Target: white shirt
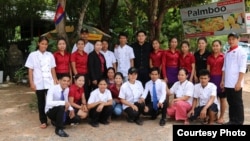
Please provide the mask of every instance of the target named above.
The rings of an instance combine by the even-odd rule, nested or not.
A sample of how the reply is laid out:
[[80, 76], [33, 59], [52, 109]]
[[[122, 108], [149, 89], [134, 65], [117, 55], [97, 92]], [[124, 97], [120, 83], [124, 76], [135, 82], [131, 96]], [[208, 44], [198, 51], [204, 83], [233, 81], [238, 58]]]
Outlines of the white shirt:
[[104, 55], [106, 62], [106, 66], [107, 68], [112, 67], [113, 67], [113, 64], [116, 63], [116, 59], [114, 53], [112, 51], [108, 50], [106, 52], [102, 51], [100, 52]]
[[[68, 101], [69, 88], [66, 88], [64, 91], [61, 87], [60, 84], [58, 84], [53, 86], [48, 90], [46, 98], [45, 113], [50, 109], [57, 106], [64, 106], [66, 101], [67, 103]], [[61, 94], [63, 90], [64, 100], [61, 100]], [[73, 109], [70, 105], [69, 110], [73, 110]]]
[[205, 106], [208, 102], [211, 96], [215, 96], [215, 99], [213, 103], [217, 104], [218, 109], [219, 109], [219, 105], [217, 99], [217, 89], [216, 85], [212, 84], [214, 83], [208, 82], [207, 86], [206, 86], [203, 88], [199, 82], [199, 84], [195, 84], [194, 89], [194, 98], [198, 98], [199, 100], [199, 106]]
[[132, 47], [131, 47], [127, 45], [124, 45], [122, 48], [120, 45], [114, 49], [114, 54], [118, 63], [117, 70], [117, 71], [122, 73], [124, 77], [125, 76], [128, 76], [128, 69], [131, 67], [130, 60], [135, 58], [134, 53]]
[[[84, 52], [86, 52], [88, 54], [94, 50], [94, 45], [92, 43], [88, 42], [84, 45]], [[74, 53], [77, 49], [77, 47], [75, 43], [72, 49], [72, 53]]]
[[54, 83], [51, 70], [52, 68], [56, 67], [54, 56], [53, 57], [52, 53], [46, 51], [43, 53], [42, 53], [38, 50], [29, 54], [29, 55], [25, 64], [25, 68], [26, 67], [30, 69], [33, 69], [33, 80], [37, 90], [49, 89]]
[[[240, 47], [237, 48], [229, 52], [226, 52], [225, 56], [224, 63], [222, 70], [223, 71], [225, 72], [225, 87], [230, 88], [234, 88], [236, 83], [237, 83], [239, 75], [240, 72], [244, 73], [246, 72], [247, 60], [247, 53]], [[241, 87], [243, 87], [244, 82], [244, 78], [241, 82]]]
[[173, 86], [170, 89], [170, 93], [171, 93], [175, 94], [177, 98], [184, 96], [190, 96], [190, 98], [186, 101], [191, 105], [192, 105], [193, 99], [194, 87], [193, 83], [187, 80], [182, 83], [180, 83], [180, 81], [175, 82]]
[[97, 88], [93, 91], [92, 91], [88, 100], [88, 104], [90, 104], [96, 102], [102, 101], [103, 102], [107, 102], [108, 100], [112, 100], [112, 96], [110, 90], [107, 89], [103, 92], [105, 93], [101, 93], [99, 89], [100, 88]]
[[[122, 86], [121, 86], [119, 94], [119, 98], [124, 99], [129, 102], [132, 103], [133, 103], [137, 102], [142, 95], [143, 91], [143, 87], [141, 82], [137, 80], [136, 80], [134, 84], [132, 84], [128, 81], [122, 84]], [[123, 105], [123, 109], [126, 109], [128, 106], [124, 104]]]
[[153, 101], [153, 83], [156, 83], [155, 84], [157, 96], [157, 101], [158, 99], [159, 103], [163, 103], [165, 101], [166, 97], [166, 83], [160, 79], [158, 79], [154, 82], [151, 80], [149, 81], [145, 84], [145, 89], [143, 93], [142, 98], [146, 99], [146, 98], [148, 94], [149, 91], [151, 96], [151, 101]]

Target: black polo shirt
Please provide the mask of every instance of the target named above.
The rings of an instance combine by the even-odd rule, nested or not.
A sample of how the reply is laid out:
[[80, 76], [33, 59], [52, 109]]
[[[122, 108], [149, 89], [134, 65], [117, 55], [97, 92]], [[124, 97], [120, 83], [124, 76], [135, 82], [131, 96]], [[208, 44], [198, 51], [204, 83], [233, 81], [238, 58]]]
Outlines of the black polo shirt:
[[204, 50], [206, 51], [202, 54], [198, 53], [200, 52], [198, 51], [194, 53], [195, 59], [195, 67], [197, 76], [198, 78], [198, 74], [201, 69], [207, 69], [207, 59], [210, 54], [211, 54], [208, 50]]

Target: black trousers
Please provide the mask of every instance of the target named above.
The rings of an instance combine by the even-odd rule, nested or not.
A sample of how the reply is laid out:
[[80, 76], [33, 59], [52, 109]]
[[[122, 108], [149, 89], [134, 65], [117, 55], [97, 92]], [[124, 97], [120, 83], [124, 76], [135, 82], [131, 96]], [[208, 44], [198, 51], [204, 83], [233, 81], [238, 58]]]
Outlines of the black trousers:
[[89, 111], [89, 116], [92, 122], [107, 121], [107, 120], [111, 115], [113, 111], [113, 106], [111, 105], [109, 106], [104, 106], [101, 112], [97, 112], [96, 110], [98, 106], [97, 106], [93, 108]]
[[162, 119], [166, 119], [166, 114], [167, 104], [166, 99], [163, 103], [163, 108], [159, 108], [156, 110], [153, 109], [153, 102], [151, 102], [148, 104], [147, 105], [149, 109], [149, 113], [151, 116], [152, 117], [157, 117], [159, 111], [160, 113], [161, 111], [162, 117]]
[[135, 120], [139, 119], [141, 114], [144, 112], [145, 105], [146, 104], [142, 103], [135, 102], [134, 105], [138, 107], [138, 111], [133, 110], [131, 107], [128, 107], [124, 110], [127, 114], [129, 119], [131, 120]]
[[43, 89], [45, 90], [36, 90], [37, 102], [38, 105], [39, 119], [41, 123], [47, 123], [47, 117], [45, 113], [45, 102], [47, 93], [47, 89]]
[[227, 101], [229, 106], [229, 121], [235, 123], [233, 124], [237, 124], [242, 125], [244, 122], [244, 109], [242, 95], [242, 89], [239, 91], [235, 91], [234, 88], [225, 88], [225, 92], [227, 97]]
[[58, 107], [54, 107], [51, 109], [46, 113], [49, 118], [55, 123], [56, 129], [62, 129], [64, 125], [64, 118], [65, 110], [65, 106], [56, 106]]

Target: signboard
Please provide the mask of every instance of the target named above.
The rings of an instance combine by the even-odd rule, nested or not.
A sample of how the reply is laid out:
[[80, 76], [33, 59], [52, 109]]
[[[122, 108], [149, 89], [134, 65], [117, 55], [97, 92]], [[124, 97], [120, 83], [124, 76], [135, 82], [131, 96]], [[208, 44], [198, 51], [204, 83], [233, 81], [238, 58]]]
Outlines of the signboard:
[[245, 33], [246, 31], [245, 16], [245, 7], [244, 0], [225, 0], [227, 1], [223, 1], [206, 5], [195, 7], [185, 8], [180, 10], [182, 19], [185, 37], [188, 38], [205, 36], [209, 36], [222, 35], [228, 34], [233, 31], [239, 33]]
[[250, 13], [246, 13], [245, 16], [246, 14], [245, 20], [246, 18], [246, 27], [247, 33], [250, 33]]

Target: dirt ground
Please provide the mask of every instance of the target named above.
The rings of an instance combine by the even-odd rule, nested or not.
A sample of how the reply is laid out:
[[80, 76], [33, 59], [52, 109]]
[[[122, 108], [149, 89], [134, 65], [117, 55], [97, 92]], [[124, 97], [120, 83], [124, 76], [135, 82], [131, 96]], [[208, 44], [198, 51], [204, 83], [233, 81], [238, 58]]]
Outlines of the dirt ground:
[[[100, 125], [99, 128], [94, 128], [90, 126], [87, 122], [87, 120], [83, 120], [80, 125], [72, 126], [67, 126], [65, 130], [70, 136], [69, 138], [61, 138], [54, 134], [54, 128], [51, 124], [45, 129], [40, 129], [39, 126], [38, 114], [36, 110], [35, 102], [34, 102], [36, 98], [34, 92], [31, 91], [28, 86], [22, 85], [11, 84], [7, 87], [3, 87], [4, 85], [0, 84], [0, 96], [1, 94], [0, 103], [0, 140], [3, 141], [34, 141], [32, 140], [41, 141], [45, 140], [48, 141], [62, 140], [89, 141], [118, 141], [116, 140], [125, 141], [172, 141], [172, 124], [183, 124], [180, 122], [176, 122], [170, 119], [169, 119], [164, 127], [159, 126], [160, 116], [154, 121], [148, 119], [148, 117], [143, 117], [144, 122], [144, 126], [139, 126], [135, 124], [126, 122], [123, 117], [117, 119], [113, 119], [110, 125]], [[244, 124], [250, 124], [250, 71], [245, 76], [245, 85], [243, 89], [243, 93], [245, 116], [245, 120]], [[227, 122], [228, 116], [227, 111], [225, 119]]]

